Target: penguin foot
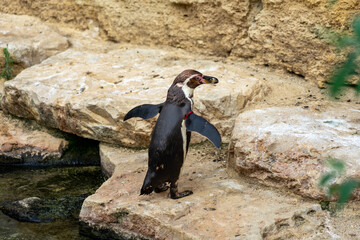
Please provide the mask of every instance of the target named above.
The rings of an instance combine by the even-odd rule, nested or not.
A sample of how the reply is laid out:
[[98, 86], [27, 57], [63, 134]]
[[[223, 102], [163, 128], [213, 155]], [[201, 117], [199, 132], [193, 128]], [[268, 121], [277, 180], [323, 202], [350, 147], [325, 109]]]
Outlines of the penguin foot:
[[173, 199], [177, 199], [185, 197], [190, 195], [194, 193], [190, 190], [186, 190], [182, 192], [180, 192], [180, 193], [176, 191], [177, 192], [170, 191], [170, 197]]
[[169, 186], [165, 183], [162, 184], [158, 187], [157, 187], [153, 190], [157, 193], [163, 192], [169, 189]]
[[185, 197], [190, 195], [194, 193], [193, 192], [189, 190], [185, 190], [185, 191], [179, 193], [178, 190], [177, 183], [175, 182], [171, 182], [170, 187], [170, 197], [173, 199], [177, 199]]

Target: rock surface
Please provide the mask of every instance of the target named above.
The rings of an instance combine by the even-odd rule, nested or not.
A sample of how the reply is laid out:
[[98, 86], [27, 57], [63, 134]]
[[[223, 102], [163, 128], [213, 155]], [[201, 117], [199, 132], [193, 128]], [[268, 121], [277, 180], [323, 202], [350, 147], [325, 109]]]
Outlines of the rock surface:
[[[7, 47], [15, 62], [15, 67], [17, 63], [23, 66], [23, 68], [32, 66], [41, 62], [47, 58], [68, 49], [69, 45], [67, 38], [59, 34], [56, 30], [42, 22], [38, 18], [27, 16], [18, 16], [0, 13], [0, 37], [1, 59], [2, 57], [2, 48]], [[1, 65], [2, 58], [0, 64]]]
[[1, 101], [4, 94], [4, 87], [5, 79], [0, 77], [0, 111], [2, 109], [1, 106]]
[[85, 196], [67, 196], [62, 198], [56, 199], [41, 199], [37, 197], [31, 197], [9, 203], [2, 204], [2, 212], [7, 215], [19, 221], [26, 222], [42, 223], [51, 222], [71, 217], [75, 217], [74, 215], [81, 206]]
[[320, 190], [318, 185], [320, 177], [327, 169], [326, 164], [326, 158], [335, 158], [344, 160], [347, 165], [347, 177], [360, 177], [360, 121], [360, 105], [338, 104], [334, 107], [329, 107], [323, 110], [300, 107], [272, 107], [247, 111], [239, 115], [236, 121], [229, 149], [229, 156], [228, 163], [230, 169], [235, 169], [238, 173], [253, 177], [268, 185], [287, 188], [303, 196], [318, 199], [324, 198], [324, 193]]
[[0, 164], [11, 164], [36, 165], [75, 164], [97, 164], [99, 160], [97, 147], [98, 143], [94, 141], [81, 139], [78, 137], [65, 134], [55, 130], [51, 130], [39, 125], [34, 121], [15, 118], [0, 111]]
[[91, 29], [110, 41], [127, 42], [143, 45], [163, 45], [183, 48], [188, 50], [221, 56], [232, 56], [245, 58], [260, 63], [283, 68], [304, 76], [314, 82], [323, 81], [328, 74], [332, 65], [338, 61], [334, 50], [328, 43], [329, 31], [347, 31], [349, 27], [349, 19], [360, 10], [360, 1], [353, 0], [331, 1], [336, 3], [332, 4], [327, 0], [233, 0], [229, 1], [221, 0], [214, 1], [204, 0], [176, 0], [146, 1], [138, 0], [131, 3], [113, 0], [79, 1], [67, 0], [62, 2], [62, 6], [59, 10], [58, 2], [50, 0], [25, 1], [21, 0], [3, 0], [0, 10], [7, 13], [22, 14], [37, 16], [46, 21], [69, 24], [81, 29]]
[[[271, 190], [265, 187], [260, 187], [256, 184], [237, 179], [232, 179], [226, 174], [224, 162], [220, 158], [222, 154], [214, 154], [214, 147], [207, 147], [203, 145], [191, 148], [180, 177], [179, 190], [190, 189], [194, 191], [193, 195], [177, 200], [170, 199], [167, 192], [145, 196], [138, 196], [147, 167], [146, 151], [135, 152], [131, 150], [119, 148], [105, 144], [100, 144], [102, 161], [113, 164], [115, 168], [106, 171], [114, 174], [98, 189], [96, 193], [85, 200], [80, 215], [84, 234], [95, 236], [109, 237], [113, 239], [264, 239], [274, 239], [273, 236], [286, 236], [295, 238], [304, 234], [308, 236], [321, 236], [317, 239], [329, 239], [330, 235], [323, 229], [331, 229], [331, 224], [326, 213], [312, 203], [304, 201], [298, 197]], [[287, 226], [288, 232], [281, 227], [282, 232], [275, 230], [280, 226]]]
[[219, 83], [215, 86], [204, 85], [195, 90], [194, 98], [195, 104], [195, 111], [215, 125], [221, 133], [224, 142], [228, 141], [232, 130], [235, 118], [246, 105], [259, 100], [263, 98], [269, 90], [263, 81], [239, 69], [235, 65], [204, 59], [179, 50], [135, 47], [117, 45], [112, 49], [107, 49], [103, 51], [79, 50], [73, 48], [48, 59], [41, 63], [25, 70], [14, 79], [5, 83], [5, 93], [2, 106], [7, 111], [16, 116], [35, 119], [42, 124], [84, 137], [112, 143], [135, 147], [142, 146], [147, 146], [155, 120], [130, 119], [126, 123], [122, 120], [126, 113], [135, 106], [146, 103], [156, 104], [165, 101], [168, 88], [176, 76], [185, 69], [192, 68], [219, 79]]

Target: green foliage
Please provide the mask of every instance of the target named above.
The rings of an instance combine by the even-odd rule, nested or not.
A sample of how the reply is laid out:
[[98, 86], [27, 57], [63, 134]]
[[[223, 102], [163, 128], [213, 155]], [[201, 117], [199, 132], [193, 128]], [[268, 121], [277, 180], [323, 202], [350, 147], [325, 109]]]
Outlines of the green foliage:
[[356, 188], [360, 188], [360, 181], [351, 178], [347, 179], [344, 179], [345, 168], [345, 164], [341, 160], [333, 159], [328, 159], [328, 163], [331, 169], [331, 171], [323, 175], [320, 180], [319, 185], [323, 188], [327, 189], [327, 195], [330, 197], [334, 196], [338, 196], [337, 209], [342, 209], [351, 196], [351, 195]]
[[360, 75], [359, 71], [360, 67], [360, 15], [353, 20], [352, 26], [352, 30], [353, 34], [351, 35], [346, 34], [339, 38], [336, 45], [342, 51], [346, 53], [346, 59], [334, 72], [330, 79], [332, 85], [330, 89], [330, 93], [333, 97], [339, 94], [343, 86], [348, 85], [349, 79], [352, 78], [357, 78], [356, 90], [358, 94], [360, 91], [360, 81], [359, 79]]
[[11, 56], [8, 50], [8, 46], [5, 48], [3, 48], [3, 52], [5, 60], [5, 63], [4, 70], [1, 72], [0, 77], [6, 78], [4, 79], [9, 80], [13, 78], [14, 77], [13, 70], [13, 63], [14, 61]]

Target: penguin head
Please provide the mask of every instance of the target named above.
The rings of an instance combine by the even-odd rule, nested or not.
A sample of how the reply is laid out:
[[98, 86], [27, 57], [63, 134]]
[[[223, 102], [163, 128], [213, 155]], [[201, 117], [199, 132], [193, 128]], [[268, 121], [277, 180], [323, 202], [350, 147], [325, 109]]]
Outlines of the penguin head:
[[208, 76], [206, 76], [199, 72], [195, 70], [185, 70], [179, 74], [175, 79], [173, 83], [173, 85], [182, 86], [187, 85], [188, 88], [194, 89], [198, 86], [202, 84], [207, 84], [211, 83], [214, 84], [218, 83], [218, 79], [214, 77]]

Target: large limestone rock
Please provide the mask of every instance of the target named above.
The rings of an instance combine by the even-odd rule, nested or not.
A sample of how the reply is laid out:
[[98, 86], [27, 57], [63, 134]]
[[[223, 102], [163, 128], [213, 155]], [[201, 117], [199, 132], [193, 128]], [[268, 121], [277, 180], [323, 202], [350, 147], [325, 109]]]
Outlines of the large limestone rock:
[[50, 0], [36, 0], [32, 1], [14, 0], [3, 0], [0, 10], [8, 13], [33, 15], [47, 21], [66, 23], [81, 29], [93, 29], [100, 33], [105, 39], [121, 42], [129, 42], [144, 45], [168, 45], [194, 51], [221, 56], [235, 56], [254, 60], [255, 62], [283, 68], [301, 75], [315, 82], [324, 80], [332, 66], [337, 60], [334, 49], [329, 46], [327, 37], [329, 31], [347, 31], [349, 27], [349, 20], [352, 16], [360, 11], [360, 1], [352, 0], [331, 1], [325, 0], [232, 0], [228, 1], [222, 0], [213, 1], [205, 0], [176, 0], [144, 1], [140, 0], [129, 2], [110, 0], [89, 0], [77, 1], [69, 0], [63, 1], [60, 10], [57, 2]]
[[179, 190], [192, 189], [194, 194], [184, 198], [176, 200], [170, 199], [167, 192], [139, 197], [139, 193], [147, 167], [146, 151], [136, 152], [101, 143], [100, 148], [102, 165], [115, 167], [106, 167], [106, 171], [112, 175], [96, 192], [84, 201], [80, 215], [83, 234], [114, 239], [264, 239], [274, 239], [280, 236], [295, 239], [299, 236], [314, 237], [318, 239], [330, 239], [332, 224], [327, 213], [322, 212], [318, 205], [305, 201], [294, 195], [289, 196], [242, 180], [229, 178], [225, 170], [225, 164], [220, 158], [222, 153], [214, 154], [215, 148], [204, 145], [196, 149], [191, 148], [181, 174], [179, 184]]
[[0, 163], [5, 164], [27, 163], [36, 161], [43, 162], [50, 161], [55, 159], [59, 160], [69, 144], [69, 142], [62, 138], [55, 137], [44, 131], [40, 131], [41, 127], [39, 126], [36, 130], [36, 123], [30, 123], [27, 124], [18, 119], [15, 119], [10, 116], [6, 115], [0, 110]]
[[99, 162], [98, 151], [98, 143], [94, 141], [81, 139], [78, 137], [65, 134], [55, 130], [51, 130], [39, 125], [34, 120], [26, 120], [15, 118], [0, 111], [0, 164], [13, 165], [49, 165], [80, 164], [96, 164]]
[[204, 59], [179, 50], [169, 49], [146, 48], [121, 46], [117, 45], [115, 49], [97, 51], [70, 49], [46, 60], [40, 64], [27, 69], [22, 72], [13, 80], [5, 83], [5, 95], [3, 99], [3, 108], [12, 114], [22, 117], [35, 119], [42, 124], [81, 136], [106, 142], [132, 146], [147, 146], [155, 120], [130, 119], [126, 123], [122, 120], [124, 116], [131, 108], [144, 103], [159, 103], [165, 101], [167, 90], [176, 76], [185, 69], [191, 68], [196, 69], [208, 75], [216, 76], [220, 81], [216, 86], [204, 85], [195, 90], [195, 112], [203, 116], [215, 125], [221, 133], [224, 141], [228, 141], [232, 130], [235, 118], [248, 103], [261, 100], [270, 89], [261, 80], [243, 71], [235, 65]]
[[315, 199], [321, 199], [325, 196], [318, 186], [320, 176], [327, 170], [326, 162], [327, 158], [336, 158], [345, 161], [347, 166], [347, 176], [360, 178], [360, 106], [348, 104], [335, 104], [335, 107], [328, 107], [323, 110], [300, 107], [273, 107], [248, 111], [240, 114], [236, 121], [229, 149], [229, 168], [241, 174], [256, 178], [267, 185], [288, 188], [298, 194]]
[[[24, 67], [28, 67], [39, 63], [47, 58], [65, 50], [69, 47], [69, 44], [66, 37], [61, 35], [53, 28], [48, 26], [37, 18], [28, 16], [19, 16], [0, 13], [0, 43], [1, 53], [2, 53], [2, 48], [7, 47], [14, 59], [15, 63], [20, 64]], [[0, 65], [2, 68], [1, 61], [4, 59], [0, 59]], [[0, 54], [1, 58], [4, 56]]]

